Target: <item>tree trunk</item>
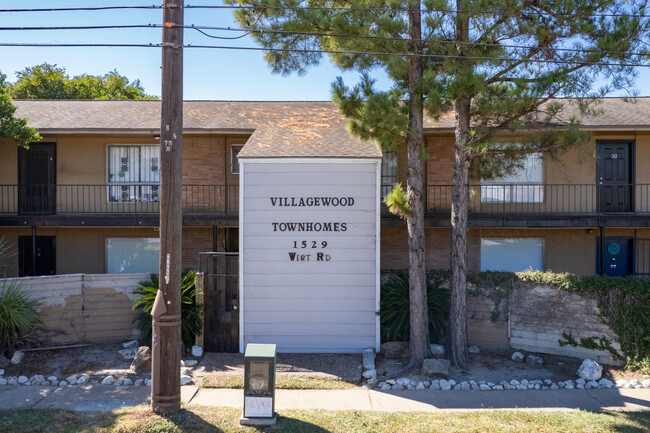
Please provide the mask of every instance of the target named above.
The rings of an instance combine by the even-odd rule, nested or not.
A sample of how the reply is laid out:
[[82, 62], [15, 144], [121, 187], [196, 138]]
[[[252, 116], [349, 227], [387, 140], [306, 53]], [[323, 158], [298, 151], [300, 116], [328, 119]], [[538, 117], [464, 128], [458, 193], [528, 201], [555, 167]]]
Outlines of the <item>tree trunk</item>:
[[[409, 256], [410, 305], [410, 367], [420, 368], [424, 360], [430, 356], [430, 346], [426, 282], [425, 251], [424, 220], [422, 153], [423, 139], [423, 108], [422, 99], [418, 87], [423, 75], [422, 59], [417, 56], [412, 56], [409, 77], [409, 100], [410, 104], [409, 125], [407, 140], [408, 165], [407, 176], [407, 190], [411, 212], [407, 220]], [[410, 43], [414, 54], [421, 54], [421, 26], [420, 1], [410, 1], [409, 14]]]
[[[451, 209], [451, 255], [450, 260], [451, 270], [450, 283], [451, 295], [450, 314], [448, 326], [448, 346], [449, 359], [452, 365], [465, 368], [470, 360], [467, 345], [467, 318], [466, 303], [467, 281], [467, 247], [468, 225], [469, 187], [469, 168], [470, 158], [466, 150], [469, 139], [471, 98], [466, 96], [457, 98], [455, 109], [456, 114], [455, 123], [454, 168], [453, 187]], [[469, 39], [467, 14], [458, 13], [456, 33], [456, 40], [464, 42]], [[458, 62], [458, 74], [468, 77], [467, 70], [471, 65], [461, 59]], [[468, 6], [466, 0], [457, 0], [457, 10], [467, 10]], [[461, 44], [457, 44], [457, 50], [462, 55], [465, 47]]]

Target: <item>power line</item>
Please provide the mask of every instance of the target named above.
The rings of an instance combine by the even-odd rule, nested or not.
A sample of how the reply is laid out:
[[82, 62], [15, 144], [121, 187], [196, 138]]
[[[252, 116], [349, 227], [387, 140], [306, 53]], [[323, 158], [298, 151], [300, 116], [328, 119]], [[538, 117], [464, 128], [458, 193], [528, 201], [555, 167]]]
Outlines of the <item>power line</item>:
[[[222, 5], [194, 5], [188, 4], [183, 7], [189, 9], [232, 9], [276, 10], [278, 9], [290, 11], [339, 11], [343, 12], [348, 11], [359, 11], [363, 12], [382, 11], [399, 11], [408, 12], [409, 8], [380, 7], [370, 8], [326, 7], [311, 6], [297, 7], [269, 6]], [[456, 14], [460, 13], [475, 14], [486, 14], [520, 16], [523, 11], [498, 11], [476, 10], [436, 9], [421, 9], [421, 13], [433, 13]], [[597, 18], [604, 17], [616, 18], [617, 17], [640, 18], [648, 18], [650, 15], [643, 14], [607, 13], [601, 13], [583, 14], [577, 13], [569, 14], [563, 13], [562, 16], [591, 17]], [[527, 14], [544, 16], [553, 15], [553, 12], [541, 11], [526, 11]]]
[[[389, 41], [408, 42], [408, 39], [390, 37], [325, 33], [272, 30], [247, 30], [239, 28], [212, 26], [199, 26], [192, 24], [181, 26], [173, 25], [173, 27], [182, 27], [186, 29], [193, 29], [210, 38], [228, 40], [240, 39], [252, 33], [262, 33], [311, 36], [322, 36], [338, 38], [348, 38]], [[155, 29], [162, 28], [163, 24], [153, 24], [124, 25], [69, 26], [40, 26], [0, 27], [0, 31], [42, 31], [94, 30], [138, 28], [150, 28]], [[449, 44], [479, 47], [509, 48], [516, 49], [535, 49], [540, 47], [522, 45], [500, 44], [444, 40], [422, 40], [418, 42], [426, 44]], [[583, 49], [567, 48], [543, 47], [546, 51], [612, 55], [641, 56], [647, 55], [647, 53], [612, 51], [603, 51]], [[244, 32], [244, 34], [234, 37], [226, 37], [211, 35], [202, 30], [211, 30]]]
[[138, 9], [162, 9], [163, 5], [157, 5], [143, 6], [134, 5], [130, 6], [110, 6], [88, 7], [77, 7], [55, 8], [32, 8], [10, 9], [0, 9], [0, 13], [11, 13], [34, 12], [57, 12], [80, 11], [92, 11], [115, 10]]
[[[290, 35], [317, 36], [340, 38], [348, 38], [389, 41], [406, 42], [410, 40], [401, 38], [376, 36], [338, 34], [274, 30], [249, 30], [238, 28], [206, 26], [197, 26], [193, 24], [183, 27], [196, 30], [209, 37], [217, 39], [240, 39], [248, 34], [257, 33], [281, 34]], [[570, 48], [538, 47], [522, 45], [484, 43], [446, 40], [420, 40], [413, 42], [418, 42], [426, 44], [448, 44], [472, 46], [483, 47], [508, 48], [519, 49], [531, 49], [542, 48], [545, 50], [556, 51], [616, 55], [630, 55], [644, 56], [648, 53], [623, 52], [619, 51], [604, 51]], [[244, 35], [233, 38], [210, 35], [200, 30], [209, 30], [230, 31], [247, 32]]]

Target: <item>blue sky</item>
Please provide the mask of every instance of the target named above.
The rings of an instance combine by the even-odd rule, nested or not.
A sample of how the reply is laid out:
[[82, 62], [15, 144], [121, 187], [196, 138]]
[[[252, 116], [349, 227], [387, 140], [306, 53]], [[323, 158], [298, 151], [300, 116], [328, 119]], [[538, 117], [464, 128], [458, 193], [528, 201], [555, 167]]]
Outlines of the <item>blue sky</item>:
[[[341, 73], [325, 59], [320, 67], [311, 69], [303, 76], [292, 75], [284, 77], [271, 72], [260, 51], [184, 49], [184, 99], [251, 100], [330, 100], [330, 83], [341, 74], [349, 85], [357, 81], [358, 73]], [[138, 78], [148, 94], [160, 95], [161, 83], [161, 53], [159, 48], [44, 48], [0, 47], [0, 69], [11, 81], [15, 81], [15, 71], [46, 62], [64, 67], [71, 76], [84, 73], [99, 75], [115, 69], [132, 80]], [[79, 12], [38, 12], [0, 14], [0, 27], [15, 26], [59, 26], [137, 24], [161, 24], [163, 11], [156, 9]], [[8, 42], [77, 43], [161, 43], [161, 29], [137, 29], [52, 31], [2, 31], [0, 41]], [[151, 5], [163, 2], [155, 0], [1, 0], [1, 9], [127, 5]], [[185, 23], [205, 26], [238, 27], [231, 10], [185, 9]], [[185, 33], [185, 43], [198, 45], [257, 46], [249, 37], [233, 41], [208, 38], [189, 28]], [[637, 83], [641, 95], [650, 95], [650, 74], [646, 69]], [[185, 2], [193, 5], [222, 4], [221, 0], [196, 0]], [[381, 72], [377, 74], [380, 87], [386, 88], [390, 85]], [[214, 35], [231, 37], [239, 33], [211, 31]]]

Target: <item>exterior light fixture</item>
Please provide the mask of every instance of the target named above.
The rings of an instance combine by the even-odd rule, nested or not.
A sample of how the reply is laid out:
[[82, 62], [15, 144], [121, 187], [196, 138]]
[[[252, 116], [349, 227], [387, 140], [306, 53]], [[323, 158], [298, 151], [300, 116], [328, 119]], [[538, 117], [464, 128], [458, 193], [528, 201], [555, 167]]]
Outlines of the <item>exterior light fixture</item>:
[[244, 359], [245, 364], [244, 377], [244, 407], [242, 416], [239, 424], [246, 425], [272, 425], [277, 423], [277, 415], [274, 410], [276, 365], [276, 344], [247, 344]]

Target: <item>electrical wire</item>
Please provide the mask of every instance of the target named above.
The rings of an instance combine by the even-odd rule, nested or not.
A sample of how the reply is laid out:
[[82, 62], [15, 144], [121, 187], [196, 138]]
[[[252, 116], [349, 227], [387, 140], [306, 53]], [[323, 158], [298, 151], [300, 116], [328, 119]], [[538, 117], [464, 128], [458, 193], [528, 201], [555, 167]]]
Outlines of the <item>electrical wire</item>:
[[135, 5], [133, 6], [111, 6], [89, 7], [76, 7], [54, 8], [31, 8], [9, 9], [0, 9], [0, 13], [11, 13], [34, 12], [58, 12], [81, 11], [93, 11], [114, 10], [137, 9], [162, 9], [164, 5], [139, 6]]
[[[380, 11], [398, 11], [407, 12], [411, 9], [406, 8], [384, 7], [368, 8], [328, 7], [308, 6], [300, 7], [266, 6], [226, 5], [194, 5], [188, 4], [183, 6], [186, 9], [246, 9], [269, 10], [277, 9], [293, 11], [305, 10], [306, 11], [357, 11], [365, 12]], [[476, 10], [434, 9], [421, 9], [420, 13], [432, 13], [455, 14], [461, 13], [474, 14], [485, 14], [518, 16], [523, 13], [520, 11], [498, 11]], [[562, 14], [562, 16], [592, 17], [599, 18], [601, 17], [608, 18], [626, 17], [631, 18], [648, 18], [650, 15], [642, 14], [606, 13], [599, 13], [585, 14], [575, 13], [573, 14]], [[527, 14], [545, 16], [554, 14], [552, 12], [542, 11], [526, 11]]]

